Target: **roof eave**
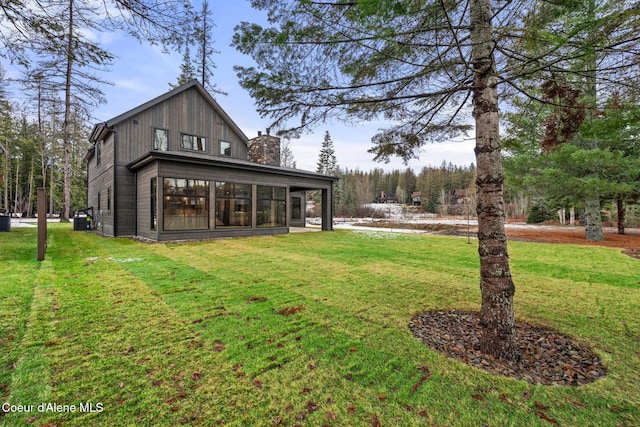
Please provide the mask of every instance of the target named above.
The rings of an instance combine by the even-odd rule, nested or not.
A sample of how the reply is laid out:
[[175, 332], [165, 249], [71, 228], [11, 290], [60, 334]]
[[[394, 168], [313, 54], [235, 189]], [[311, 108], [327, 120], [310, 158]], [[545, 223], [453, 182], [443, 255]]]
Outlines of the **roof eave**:
[[92, 147], [88, 149], [83, 158], [82, 161], [86, 163], [87, 162], [92, 158], [95, 152], [95, 147]]
[[301, 170], [260, 164], [260, 163], [230, 161], [224, 158], [210, 157], [205, 157], [195, 158], [190, 156], [158, 151], [152, 151], [147, 153], [143, 156], [129, 163], [127, 167], [130, 171], [135, 171], [150, 163], [155, 160], [161, 160], [174, 161], [184, 163], [198, 164], [223, 167], [249, 171], [258, 171], [305, 178], [323, 179], [327, 180], [338, 181], [339, 177]]

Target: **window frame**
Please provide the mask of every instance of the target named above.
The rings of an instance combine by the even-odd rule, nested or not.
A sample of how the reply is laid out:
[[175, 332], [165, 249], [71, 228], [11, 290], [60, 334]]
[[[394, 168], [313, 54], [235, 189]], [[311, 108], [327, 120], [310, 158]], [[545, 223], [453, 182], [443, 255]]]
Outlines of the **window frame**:
[[[187, 178], [163, 177], [162, 180], [163, 185], [162, 189], [163, 201], [162, 209], [163, 221], [163, 231], [179, 231], [206, 230], [210, 229], [210, 209], [211, 209], [209, 192], [211, 181], [207, 180]], [[184, 225], [178, 224], [180, 216]], [[174, 185], [166, 185], [172, 180]], [[195, 226], [185, 226], [190, 223]], [[175, 217], [172, 221], [171, 217]]]
[[[256, 228], [272, 228], [287, 227], [287, 187], [274, 185], [257, 185], [256, 192]], [[282, 218], [282, 222], [278, 221]], [[282, 191], [282, 194], [278, 194]], [[271, 190], [266, 190], [268, 188]]]
[[[169, 133], [170, 133], [168, 129], [154, 127], [153, 129], [152, 142], [152, 147], [154, 151], [168, 151], [169, 149]], [[165, 145], [166, 143], [166, 145], [164, 149], [162, 147], [158, 147], [157, 145], [157, 141], [158, 141], [156, 137], [158, 134], [158, 132], [163, 132], [166, 137]]]
[[[218, 229], [240, 229], [253, 228], [252, 211], [253, 213], [253, 184], [230, 181], [215, 181], [215, 210], [214, 214], [215, 222], [214, 228]], [[239, 220], [239, 224], [228, 224], [234, 220]], [[243, 207], [243, 209], [238, 211], [237, 207]], [[244, 191], [238, 189], [241, 185]], [[229, 192], [227, 185], [231, 187]], [[221, 205], [226, 209], [220, 209]], [[233, 212], [229, 213], [233, 206]]]
[[[219, 154], [222, 156], [228, 157], [232, 157], [232, 145], [230, 141], [223, 140], [219, 140]], [[223, 144], [227, 144], [227, 147], [223, 149]], [[228, 155], [227, 153], [228, 150]]]
[[303, 218], [303, 197], [299, 196], [295, 196], [291, 197], [291, 219], [294, 220], [302, 220]]
[[[180, 135], [180, 149], [182, 150], [198, 152], [207, 152], [207, 138], [204, 136], [200, 136], [192, 134], [181, 132]], [[185, 146], [185, 137], [190, 138], [190, 142], [189, 146]], [[201, 142], [203, 148], [198, 148]]]

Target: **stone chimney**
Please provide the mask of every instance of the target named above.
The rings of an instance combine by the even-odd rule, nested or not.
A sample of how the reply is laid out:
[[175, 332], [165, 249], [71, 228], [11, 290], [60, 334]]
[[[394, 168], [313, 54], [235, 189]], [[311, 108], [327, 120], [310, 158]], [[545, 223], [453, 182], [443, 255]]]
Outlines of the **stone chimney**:
[[266, 136], [260, 131], [258, 131], [258, 137], [248, 140], [248, 159], [251, 161], [262, 164], [276, 166], [280, 166], [281, 159], [280, 154], [280, 138], [276, 137], [270, 135], [270, 129], [266, 129]]

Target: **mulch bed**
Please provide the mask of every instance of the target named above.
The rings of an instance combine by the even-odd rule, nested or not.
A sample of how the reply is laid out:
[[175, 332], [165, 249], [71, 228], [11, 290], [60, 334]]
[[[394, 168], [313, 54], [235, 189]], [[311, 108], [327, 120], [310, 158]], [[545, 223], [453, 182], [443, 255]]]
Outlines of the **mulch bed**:
[[554, 331], [519, 322], [516, 325], [516, 340], [521, 353], [519, 361], [511, 362], [495, 358], [479, 351], [479, 339], [481, 331], [478, 313], [455, 311], [432, 311], [415, 316], [409, 323], [409, 328], [416, 337], [429, 347], [447, 356], [492, 373], [508, 377], [521, 379], [533, 384], [568, 386], [580, 386], [594, 381], [606, 375], [606, 370], [600, 359], [589, 350], [570, 339]]
[[640, 249], [626, 249], [622, 251], [622, 253], [634, 258], [639, 259], [640, 259]]

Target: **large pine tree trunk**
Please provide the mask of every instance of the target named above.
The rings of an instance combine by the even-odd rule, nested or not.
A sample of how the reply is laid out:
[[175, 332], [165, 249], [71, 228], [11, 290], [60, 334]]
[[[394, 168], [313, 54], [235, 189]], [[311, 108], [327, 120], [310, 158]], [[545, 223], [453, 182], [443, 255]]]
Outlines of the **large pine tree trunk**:
[[63, 153], [64, 157], [63, 170], [63, 204], [60, 219], [61, 222], [70, 222], [71, 186], [71, 111], [72, 107], [71, 100], [71, 82], [73, 67], [73, 55], [74, 25], [73, 16], [74, 4], [74, 0], [69, 0], [69, 27], [68, 31], [65, 84], [65, 108], [63, 130]]
[[480, 319], [483, 328], [480, 342], [481, 350], [496, 357], [511, 360], [517, 359], [518, 353], [515, 337], [515, 324], [513, 302], [515, 288], [510, 271], [504, 223], [503, 176], [500, 156], [497, 81], [493, 52], [494, 45], [491, 20], [492, 12], [489, 0], [470, 0], [472, 63], [474, 74], [473, 115], [476, 122], [477, 197], [478, 231], [480, 266], [480, 284], [482, 299]]
[[600, 241], [604, 240], [601, 217], [600, 202], [599, 196], [586, 199], [585, 204], [585, 239], [591, 241]]

